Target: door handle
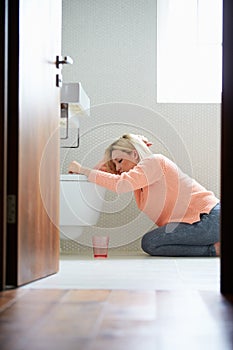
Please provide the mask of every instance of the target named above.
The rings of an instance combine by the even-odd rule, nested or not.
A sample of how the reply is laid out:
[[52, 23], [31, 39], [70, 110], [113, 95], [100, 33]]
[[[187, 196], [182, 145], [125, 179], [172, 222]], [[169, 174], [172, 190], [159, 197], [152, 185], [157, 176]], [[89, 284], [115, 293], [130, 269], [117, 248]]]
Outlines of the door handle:
[[60, 65], [67, 64], [73, 64], [73, 59], [69, 56], [63, 56], [65, 57], [60, 56], [56, 56], [56, 68], [60, 68]]

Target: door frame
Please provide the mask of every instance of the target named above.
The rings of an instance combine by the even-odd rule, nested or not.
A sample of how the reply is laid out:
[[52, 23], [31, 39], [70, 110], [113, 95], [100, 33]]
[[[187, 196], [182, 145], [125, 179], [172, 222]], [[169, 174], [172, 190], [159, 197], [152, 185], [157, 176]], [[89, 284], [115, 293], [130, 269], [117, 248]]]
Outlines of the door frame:
[[[6, 208], [8, 205], [8, 198], [14, 194], [17, 199], [18, 185], [18, 164], [19, 120], [18, 116], [19, 114], [19, 4], [20, 0], [15, 0], [14, 5], [12, 0], [7, 0], [8, 4], [7, 19], [8, 31], [7, 54], [6, 58], [7, 62], [7, 71], [6, 75], [7, 83], [7, 98], [6, 102], [7, 116], [7, 142], [6, 144], [7, 148], [6, 171], [7, 180], [6, 197]], [[8, 280], [9, 275], [11, 280], [17, 280], [17, 268], [13, 268], [17, 265], [18, 256], [17, 252], [18, 240], [18, 235], [14, 234], [17, 229], [17, 204], [16, 202], [14, 212], [15, 216], [14, 223], [8, 220], [8, 212], [6, 215], [6, 240], [5, 244], [6, 248], [5, 285], [14, 285], [10, 282]], [[9, 242], [13, 241], [16, 243], [11, 245], [11, 250], [9, 250]], [[9, 158], [12, 165], [9, 172]], [[9, 138], [9, 130], [11, 130], [10, 140]], [[10, 116], [16, 116], [13, 118]]]
[[232, 221], [233, 180], [233, 170], [232, 166], [233, 152], [232, 154], [233, 146], [233, 75], [233, 69], [232, 65], [233, 59], [233, 39], [232, 35], [233, 29], [233, 24], [232, 20], [233, 16], [233, 5], [232, 0], [224, 0], [223, 3], [223, 82], [222, 97], [221, 130], [221, 262], [220, 275], [221, 279], [220, 284], [220, 289], [222, 294], [233, 294], [233, 255], [232, 250], [233, 244]]
[[[220, 290], [222, 294], [233, 294], [233, 280], [231, 277], [233, 274], [233, 259], [232, 248], [233, 244], [232, 223], [233, 174], [233, 170], [231, 165], [233, 145], [233, 139], [232, 135], [233, 127], [233, 69], [232, 65], [233, 59], [233, 38], [231, 34], [233, 31], [233, 24], [232, 20], [233, 14], [233, 4], [231, 0], [223, 0], [223, 80], [222, 109], [221, 118], [222, 122], [221, 135], [221, 231], [221, 249]], [[7, 28], [8, 6], [8, 0], [2, 0], [0, 3], [0, 49], [3, 54], [0, 57], [0, 290], [5, 289], [6, 254], [6, 250], [7, 198], [6, 192], [7, 184], [6, 164], [7, 156], [7, 135], [6, 130], [7, 126], [7, 77], [6, 73], [8, 69], [7, 52], [8, 33]]]
[[0, 56], [0, 290], [5, 290], [6, 274], [6, 224], [7, 208], [6, 210], [7, 196], [6, 192], [7, 186], [7, 176], [6, 172], [7, 166], [7, 90], [8, 92], [7, 84], [8, 80], [7, 79], [7, 58], [8, 28], [7, 22], [8, 16], [8, 0], [4, 0], [0, 2], [0, 52], [2, 53]]

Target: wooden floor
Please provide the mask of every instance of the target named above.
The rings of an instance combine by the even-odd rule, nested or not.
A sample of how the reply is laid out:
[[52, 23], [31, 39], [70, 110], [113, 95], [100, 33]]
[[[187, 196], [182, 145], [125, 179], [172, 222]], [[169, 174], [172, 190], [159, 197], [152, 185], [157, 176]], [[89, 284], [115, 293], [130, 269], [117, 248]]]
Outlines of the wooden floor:
[[233, 307], [232, 300], [227, 299], [217, 292], [195, 291], [158, 291], [150, 290], [146, 291], [122, 290], [71, 290], [19, 289], [0, 292], [0, 350], [39, 350], [44, 349], [55, 350], [101, 350], [105, 349], [114, 350], [152, 350], [159, 349], [172, 350], [177, 349], [200, 350], [204, 349], [233, 350]]

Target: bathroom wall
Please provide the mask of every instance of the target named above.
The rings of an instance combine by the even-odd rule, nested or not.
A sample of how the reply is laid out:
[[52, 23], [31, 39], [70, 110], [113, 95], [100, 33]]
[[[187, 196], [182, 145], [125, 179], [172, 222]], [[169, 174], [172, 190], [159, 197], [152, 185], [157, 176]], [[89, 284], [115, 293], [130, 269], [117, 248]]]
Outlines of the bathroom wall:
[[[80, 81], [91, 100], [90, 117], [80, 116], [80, 129], [81, 137], [79, 149], [61, 149], [61, 173], [67, 172], [67, 166], [71, 160], [76, 159], [90, 166], [94, 165], [101, 157], [106, 145], [125, 132], [143, 133], [153, 141], [152, 151], [165, 154], [174, 160], [188, 173], [217, 195], [220, 195], [220, 104], [159, 104], [156, 100], [156, 0], [141, 1], [137, 0], [84, 0], [63, 0], [62, 54], [71, 56], [74, 61], [74, 65], [63, 67], [63, 81], [68, 82]], [[103, 211], [96, 227], [86, 228], [84, 233], [77, 242], [72, 241], [62, 242], [61, 247], [64, 252], [82, 251], [86, 249], [86, 241], [93, 232], [97, 233], [110, 232], [112, 248], [122, 251], [140, 251], [140, 236], [154, 225], [136, 209], [132, 193], [119, 197], [109, 192], [106, 196]]]

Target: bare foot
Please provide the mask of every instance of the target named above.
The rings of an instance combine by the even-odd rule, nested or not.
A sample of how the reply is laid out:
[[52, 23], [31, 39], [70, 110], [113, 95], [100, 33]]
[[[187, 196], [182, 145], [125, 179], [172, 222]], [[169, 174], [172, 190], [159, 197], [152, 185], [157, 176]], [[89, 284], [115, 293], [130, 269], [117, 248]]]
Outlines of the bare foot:
[[216, 253], [216, 256], [220, 256], [220, 242], [216, 242], [214, 245]]

